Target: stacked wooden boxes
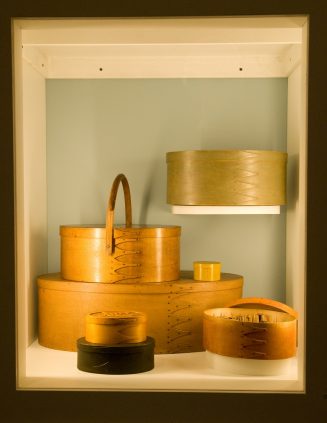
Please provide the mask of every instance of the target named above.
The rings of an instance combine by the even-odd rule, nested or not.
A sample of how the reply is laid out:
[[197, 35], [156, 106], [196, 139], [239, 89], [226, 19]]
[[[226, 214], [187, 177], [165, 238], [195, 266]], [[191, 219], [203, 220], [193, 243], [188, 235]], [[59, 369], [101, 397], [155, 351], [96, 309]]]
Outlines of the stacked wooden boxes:
[[[155, 353], [170, 353], [202, 351], [202, 315], [204, 310], [215, 307], [220, 307], [242, 296], [243, 276], [221, 273], [221, 280], [194, 280], [191, 272], [180, 272], [180, 240], [181, 228], [177, 226], [156, 226], [132, 225], [132, 213], [130, 191], [126, 177], [120, 173], [114, 181], [108, 205], [105, 225], [94, 225], [62, 226], [60, 230], [61, 238], [61, 273], [43, 275], [38, 278], [39, 312], [39, 344], [50, 348], [71, 351], [76, 351], [76, 340], [85, 336], [85, 315], [106, 310], [118, 311], [131, 310], [145, 313], [147, 317], [149, 336], [155, 339]], [[126, 217], [125, 226], [114, 226], [114, 213], [117, 190], [121, 183], [124, 190]]]

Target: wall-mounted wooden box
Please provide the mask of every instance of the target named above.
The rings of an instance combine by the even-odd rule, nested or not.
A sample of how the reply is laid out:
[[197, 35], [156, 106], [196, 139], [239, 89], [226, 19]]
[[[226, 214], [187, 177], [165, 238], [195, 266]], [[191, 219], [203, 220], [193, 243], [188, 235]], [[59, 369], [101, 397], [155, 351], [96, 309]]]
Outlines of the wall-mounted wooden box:
[[[246, 17], [238, 18], [143, 19], [51, 20], [18, 19], [14, 21], [14, 58], [16, 206], [17, 307], [18, 385], [20, 389], [73, 389], [217, 391], [274, 391], [303, 392], [305, 376], [305, 326], [306, 222], [307, 78], [307, 19], [303, 17]], [[299, 328], [298, 351], [292, 372], [277, 378], [264, 377], [259, 379], [246, 376], [228, 379], [209, 374], [202, 353], [169, 355], [157, 357], [155, 369], [149, 374], [136, 375], [130, 378], [111, 377], [107, 379], [95, 375], [81, 374], [76, 368], [76, 354], [41, 348], [37, 345], [36, 276], [48, 272], [48, 193], [46, 161], [46, 80], [58, 78], [73, 79], [183, 78], [284, 78], [288, 79], [287, 108], [288, 197], [286, 216], [286, 302], [299, 312]], [[165, 158], [157, 155], [165, 167]]]

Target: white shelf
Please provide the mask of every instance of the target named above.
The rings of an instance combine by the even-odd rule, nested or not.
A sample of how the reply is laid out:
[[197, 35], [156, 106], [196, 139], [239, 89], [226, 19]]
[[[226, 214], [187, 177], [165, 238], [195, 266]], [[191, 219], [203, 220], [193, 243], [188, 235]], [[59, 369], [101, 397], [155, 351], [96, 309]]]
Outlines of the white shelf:
[[174, 205], [170, 208], [173, 214], [179, 214], [202, 215], [215, 215], [252, 214], [280, 214], [280, 206], [186, 206]]
[[155, 368], [148, 372], [131, 375], [99, 375], [79, 371], [76, 366], [78, 353], [53, 350], [40, 346], [36, 340], [26, 351], [26, 376], [20, 379], [20, 389], [52, 389], [81, 390], [79, 389], [118, 391], [191, 391], [197, 392], [202, 391], [238, 391], [285, 392], [300, 391], [304, 388], [298, 378], [297, 359], [292, 359], [287, 373], [279, 376], [243, 376], [228, 374], [219, 374], [216, 369], [210, 366], [210, 357], [204, 352], [181, 354], [167, 354], [155, 356]]
[[301, 25], [304, 19], [290, 20], [283, 18], [240, 19], [200, 18], [198, 19], [157, 19], [111, 20], [109, 26], [106, 20], [91, 21], [83, 20], [77, 22], [52, 20], [45, 23], [41, 21], [30, 26], [24, 22], [25, 30], [22, 39], [23, 59], [46, 78], [174, 78], [178, 77], [199, 78], [221, 78], [288, 77], [299, 63], [302, 43]]

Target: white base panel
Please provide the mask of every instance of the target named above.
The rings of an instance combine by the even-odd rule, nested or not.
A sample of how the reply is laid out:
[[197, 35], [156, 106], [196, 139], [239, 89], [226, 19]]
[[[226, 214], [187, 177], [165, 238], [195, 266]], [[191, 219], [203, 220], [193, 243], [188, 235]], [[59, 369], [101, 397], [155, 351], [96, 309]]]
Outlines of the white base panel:
[[213, 392], [217, 391], [282, 392], [303, 392], [303, 387], [298, 378], [297, 359], [293, 359], [287, 373], [277, 376], [257, 376], [221, 375], [211, 368], [206, 352], [182, 354], [155, 355], [155, 368], [148, 372], [131, 375], [99, 375], [79, 371], [76, 366], [78, 353], [53, 350], [41, 347], [36, 340], [28, 349], [26, 353], [26, 376], [20, 378], [18, 389], [37, 390], [96, 390], [119, 391], [194, 391]]
[[196, 215], [201, 214], [280, 214], [280, 206], [184, 206], [174, 205], [170, 208], [173, 214], [192, 214]]
[[206, 351], [207, 358], [207, 362], [216, 374], [223, 375], [236, 375], [259, 376], [275, 376], [292, 374], [295, 364], [295, 360], [292, 358], [276, 360], [264, 360], [229, 357], [220, 355]]

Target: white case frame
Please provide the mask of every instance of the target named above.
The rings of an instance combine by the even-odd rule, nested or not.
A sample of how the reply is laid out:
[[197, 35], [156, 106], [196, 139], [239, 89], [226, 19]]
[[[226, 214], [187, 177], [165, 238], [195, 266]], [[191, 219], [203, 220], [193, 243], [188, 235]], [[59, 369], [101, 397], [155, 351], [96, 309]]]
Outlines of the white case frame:
[[[198, 391], [305, 392], [306, 222], [307, 98], [308, 18], [304, 17], [281, 16], [277, 17], [230, 17], [155, 19], [17, 19], [13, 20], [15, 171], [16, 284], [17, 344], [17, 389], [121, 390]], [[287, 149], [289, 157], [289, 180], [288, 184], [286, 282], [287, 303], [299, 311], [298, 334], [298, 354], [289, 373], [274, 377], [229, 376], [213, 373], [203, 362], [206, 353], [166, 355], [156, 357], [156, 369], [148, 374], [106, 377], [79, 372], [76, 368], [76, 354], [42, 348], [35, 341], [37, 331], [36, 294], [35, 280], [37, 275], [47, 272], [47, 219], [45, 82], [47, 78], [116, 78], [217, 77], [241, 78], [288, 77], [288, 98]]]

